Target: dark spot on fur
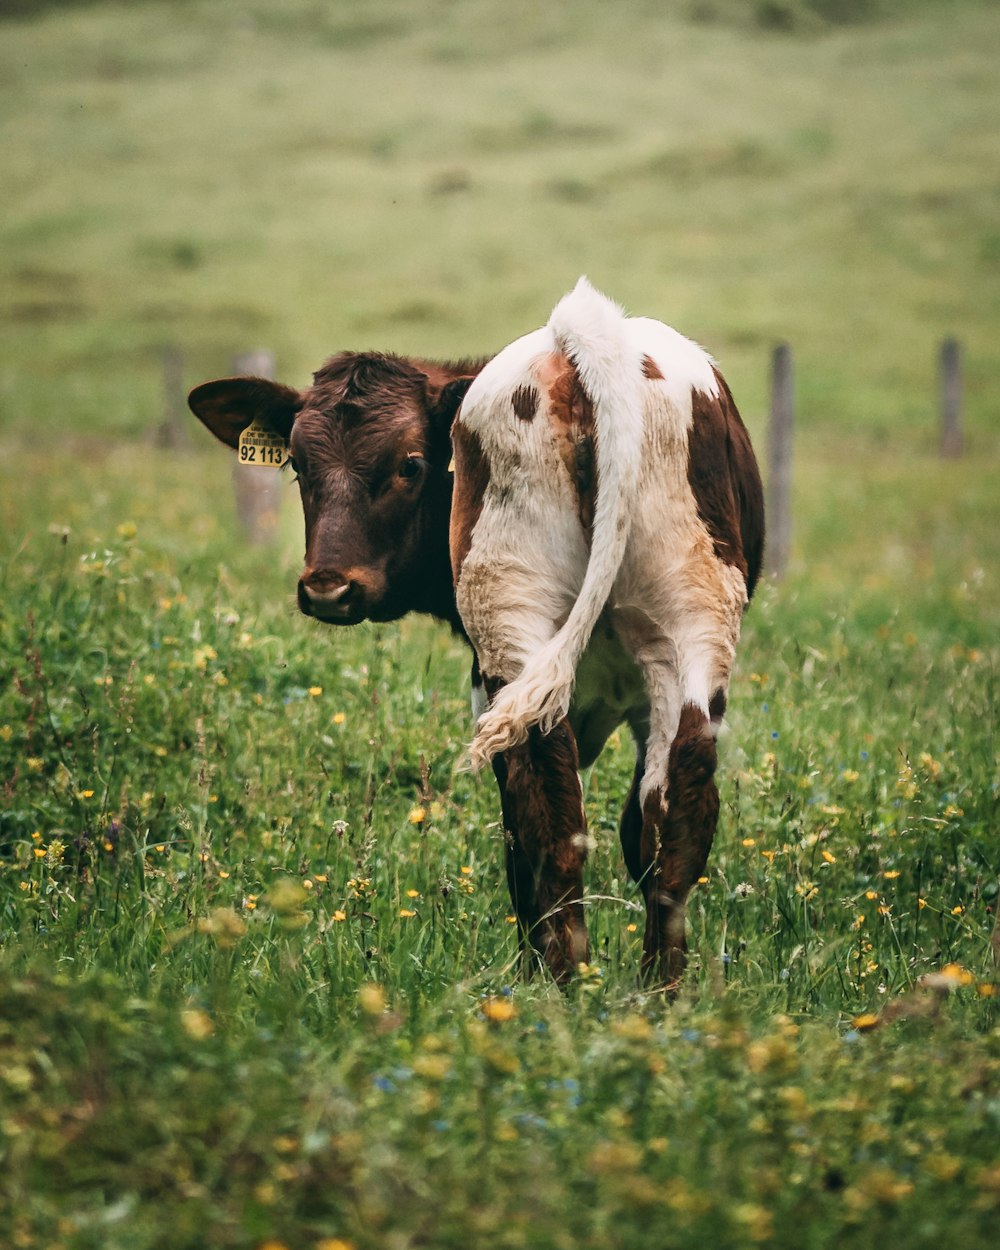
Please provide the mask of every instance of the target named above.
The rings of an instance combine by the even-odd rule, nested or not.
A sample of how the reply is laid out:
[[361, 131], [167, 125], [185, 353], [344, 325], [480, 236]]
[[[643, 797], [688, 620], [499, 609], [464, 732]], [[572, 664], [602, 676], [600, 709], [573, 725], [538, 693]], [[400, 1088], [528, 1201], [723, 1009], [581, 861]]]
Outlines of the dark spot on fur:
[[725, 691], [720, 688], [715, 691], [711, 698], [709, 705], [709, 709], [710, 717], [713, 722], [721, 722], [725, 715], [727, 701]]
[[533, 387], [523, 385], [516, 388], [512, 397], [512, 403], [515, 414], [521, 421], [532, 421], [537, 412], [539, 400], [538, 391]]
[[642, 362], [642, 369], [644, 377], [650, 380], [663, 380], [663, 375], [656, 363], [650, 356], [644, 355]]

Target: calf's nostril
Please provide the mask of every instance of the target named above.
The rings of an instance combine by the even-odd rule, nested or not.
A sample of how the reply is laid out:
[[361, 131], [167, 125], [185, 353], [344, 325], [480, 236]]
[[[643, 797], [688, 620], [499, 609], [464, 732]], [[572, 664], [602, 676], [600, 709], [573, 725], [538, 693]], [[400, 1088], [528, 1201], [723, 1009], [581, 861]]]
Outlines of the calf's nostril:
[[323, 589], [315, 593], [315, 597], [326, 603], [335, 603], [348, 597], [351, 590], [351, 584], [344, 581], [341, 585]]

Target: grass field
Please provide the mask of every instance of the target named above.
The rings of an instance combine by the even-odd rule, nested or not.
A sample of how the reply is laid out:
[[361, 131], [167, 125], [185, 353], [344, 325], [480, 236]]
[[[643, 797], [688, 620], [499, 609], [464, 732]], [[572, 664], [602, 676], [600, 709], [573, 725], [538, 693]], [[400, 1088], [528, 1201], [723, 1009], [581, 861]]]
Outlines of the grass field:
[[[851, 24], [820, 2], [540, 6], [523, 3], [95, 3], [0, 18], [0, 133], [5, 187], [0, 246], [0, 1246], [76, 1250], [669, 1247], [992, 1246], [1000, 1212], [1000, 992], [997, 987], [1000, 444], [993, 387], [999, 361], [996, 8], [986, 3], [854, 4]], [[796, 347], [798, 412], [793, 563], [784, 583], [764, 585], [748, 618], [721, 751], [722, 818], [707, 877], [691, 901], [689, 983], [673, 1007], [636, 984], [643, 917], [617, 848], [617, 819], [631, 776], [628, 742], [613, 742], [584, 784], [593, 835], [587, 903], [595, 960], [566, 993], [519, 973], [494, 786], [457, 769], [470, 732], [464, 647], [431, 622], [324, 632], [292, 611], [302, 525], [291, 482], [275, 549], [247, 548], [232, 517], [229, 459], [192, 427], [192, 451], [160, 452], [146, 438], [162, 418], [161, 349], [181, 349], [191, 384], [227, 371], [234, 352], [265, 343], [295, 384], [335, 348], [363, 345], [457, 356], [492, 349], [537, 324], [582, 270], [624, 302], [698, 337], [719, 357], [762, 451], [769, 347], [784, 338]], [[934, 355], [944, 334], [964, 342], [968, 456], [936, 459]]]

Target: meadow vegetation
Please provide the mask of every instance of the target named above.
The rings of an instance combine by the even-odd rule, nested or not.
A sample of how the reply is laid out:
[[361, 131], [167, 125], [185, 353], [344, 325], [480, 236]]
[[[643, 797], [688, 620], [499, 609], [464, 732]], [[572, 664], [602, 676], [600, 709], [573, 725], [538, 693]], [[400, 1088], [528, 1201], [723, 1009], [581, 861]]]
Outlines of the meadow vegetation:
[[[998, 362], [995, 6], [971, 0], [940, 3], [604, 5], [349, 3], [95, 3], [6, 7], [0, 31], [0, 111], [6, 210], [0, 229], [0, 559], [0, 1244], [27, 1249], [537, 1247], [992, 1245], [1000, 1211], [1000, 1026], [996, 963], [1000, 514], [994, 377]], [[521, 972], [502, 868], [502, 833], [493, 783], [460, 770], [469, 724], [465, 646], [432, 622], [328, 631], [293, 613], [301, 523], [291, 478], [276, 547], [248, 548], [232, 516], [229, 458], [193, 428], [189, 451], [158, 451], [148, 439], [162, 417], [160, 349], [181, 347], [191, 383], [226, 372], [234, 351], [267, 343], [292, 383], [341, 346], [454, 355], [490, 350], [537, 324], [582, 270], [636, 311], [666, 318], [718, 355], [762, 451], [769, 347], [781, 337], [796, 347], [799, 411], [793, 564], [784, 583], [764, 585], [748, 617], [721, 753], [722, 820], [707, 875], [691, 898], [691, 976], [673, 1006], [636, 981], [643, 916], [617, 847], [617, 822], [632, 770], [625, 733], [586, 776], [592, 961], [566, 993]], [[934, 350], [946, 333], [965, 344], [968, 456], [946, 464], [935, 458]]]

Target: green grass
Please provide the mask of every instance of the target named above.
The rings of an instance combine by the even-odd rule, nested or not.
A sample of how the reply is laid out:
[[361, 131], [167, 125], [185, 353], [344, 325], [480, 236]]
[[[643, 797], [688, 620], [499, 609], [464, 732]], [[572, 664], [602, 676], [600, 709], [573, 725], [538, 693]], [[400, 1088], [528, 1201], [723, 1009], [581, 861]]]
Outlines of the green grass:
[[[594, 962], [567, 993], [519, 974], [493, 786], [456, 770], [469, 732], [463, 647], [426, 622], [326, 633], [291, 614], [297, 506], [289, 502], [281, 551], [246, 550], [212, 495], [229, 462], [122, 448], [95, 462], [26, 455], [4, 503], [8, 551], [1, 594], [0, 645], [11, 667], [0, 701], [0, 1021], [0, 1225], [12, 1245], [69, 1247], [348, 1245], [827, 1245], [832, 1237], [930, 1245], [947, 1232], [968, 1245], [987, 1244], [999, 1202], [995, 1152], [998, 1023], [990, 940], [997, 899], [996, 599], [983, 579], [937, 555], [920, 585], [901, 529], [897, 561], [831, 599], [826, 575], [764, 588], [749, 618], [722, 751], [723, 817], [708, 873], [689, 909], [694, 958], [683, 997], [673, 1008], [637, 986], [641, 916], [617, 847], [616, 823], [631, 772], [627, 745], [614, 744], [586, 779], [588, 818], [597, 842], [587, 873]], [[862, 547], [867, 519], [851, 511], [841, 551]], [[963, 483], [942, 478], [957, 509]], [[945, 965], [954, 984], [928, 988]]]
[[[0, 124], [6, 205], [0, 241], [0, 1244], [26, 1249], [576, 1247], [992, 1245], [1000, 1204], [996, 963], [1000, 515], [992, 378], [998, 369], [995, 7], [984, 3], [852, 4], [846, 25], [823, 3], [572, 6], [445, 4], [106, 3], [49, 5], [0, 27]], [[593, 850], [586, 879], [594, 961], [567, 992], [521, 976], [506, 892], [496, 789], [458, 767], [470, 732], [465, 649], [428, 621], [332, 632], [297, 617], [292, 598], [302, 527], [290, 482], [276, 549], [247, 549], [232, 520], [229, 459], [193, 426], [190, 452], [159, 452], [140, 439], [162, 420], [161, 348], [181, 348], [191, 383], [228, 370], [233, 352], [266, 343], [295, 383], [339, 346], [464, 354], [492, 348], [536, 325], [582, 270], [635, 310], [667, 318], [718, 354], [762, 451], [769, 346], [784, 337], [796, 346], [798, 399], [793, 563], [783, 585], [764, 585], [748, 617], [721, 750], [722, 819], [708, 870], [690, 905], [691, 976], [673, 1007], [637, 984], [642, 915], [617, 847], [617, 822], [632, 770], [624, 737], [584, 779]], [[968, 457], [948, 464], [936, 459], [934, 351], [951, 332], [965, 344]]]

